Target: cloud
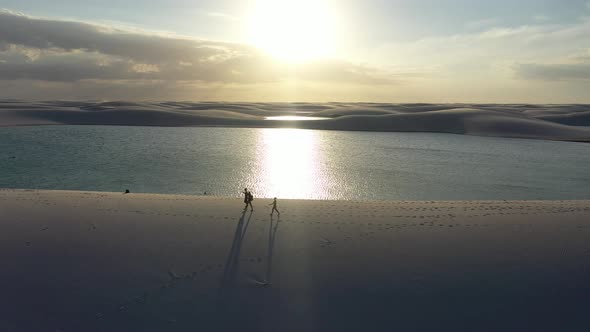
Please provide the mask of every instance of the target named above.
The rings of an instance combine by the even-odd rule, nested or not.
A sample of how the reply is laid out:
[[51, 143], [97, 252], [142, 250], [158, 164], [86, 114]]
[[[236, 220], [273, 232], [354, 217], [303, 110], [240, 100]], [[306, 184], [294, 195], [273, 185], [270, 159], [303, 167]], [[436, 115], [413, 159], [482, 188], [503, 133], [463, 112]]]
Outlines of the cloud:
[[359, 65], [352, 65], [343, 61], [335, 61], [320, 61], [298, 68], [294, 74], [301, 79], [312, 81], [320, 81], [324, 80], [337, 82], [338, 80], [356, 82], [360, 84], [392, 84], [397, 83], [403, 78], [396, 79], [392, 75], [370, 67]]
[[582, 80], [590, 80], [590, 63], [574, 63], [570, 64], [522, 64], [515, 66], [515, 70], [521, 78], [534, 80], [555, 81]]
[[240, 21], [241, 19], [233, 15], [224, 13], [216, 12], [209, 12], [208, 11], [207, 16], [220, 19], [231, 21]]
[[[402, 98], [399, 93], [424, 101], [449, 102], [464, 101], [502, 103], [590, 103], [590, 96], [587, 92], [590, 87], [590, 81], [584, 78], [584, 74], [568, 73], [572, 71], [585, 69], [584, 64], [590, 64], [589, 54], [590, 36], [590, 18], [583, 18], [568, 22], [559, 23], [555, 20], [541, 24], [535, 24], [512, 27], [502, 25], [481, 30], [451, 35], [430, 37], [417, 40], [391, 43], [367, 50], [362, 54], [373, 63], [399, 68], [411, 68], [425, 74], [418, 78], [404, 80], [404, 84], [395, 88], [396, 97]], [[521, 63], [531, 65], [520, 67]], [[561, 84], [554, 84], [558, 79]], [[567, 66], [556, 66], [563, 63]]]
[[488, 19], [483, 19], [474, 21], [466, 22], [465, 27], [471, 30], [477, 30], [490, 27], [491, 26], [497, 25], [500, 21], [500, 19], [496, 18], [486, 18]]
[[0, 35], [1, 42], [39, 49], [60, 49], [66, 51], [82, 50], [101, 53], [107, 55], [126, 57], [137, 61], [158, 62], [175, 62], [179, 61], [192, 62], [216, 56], [225, 51], [244, 52], [248, 48], [235, 44], [217, 43], [186, 38], [128, 31], [104, 26], [72, 21], [60, 21], [34, 18], [5, 11], [0, 13], [0, 31], [4, 32]]
[[[493, 19], [473, 23], [469, 33], [425, 38], [416, 41], [393, 43], [378, 48], [350, 51], [347, 55], [380, 65], [376, 66], [331, 59], [295, 65], [282, 63], [245, 44], [200, 39], [112, 25], [34, 18], [23, 14], [0, 10], [0, 97], [87, 99], [104, 98], [136, 99], [241, 100], [373, 101], [442, 102], [468, 101], [475, 102], [589, 102], [587, 91], [589, 83], [586, 64], [590, 64], [588, 48], [590, 44], [590, 19], [582, 19], [568, 23], [547, 22], [516, 27], [495, 26]], [[554, 85], [554, 81], [570, 83]]]
[[[495, 77], [502, 75], [507, 78], [513, 76], [510, 71], [514, 64], [523, 63], [562, 63], [573, 54], [578, 54], [590, 45], [590, 20], [582, 20], [566, 24], [550, 24], [528, 25], [513, 27], [491, 27], [481, 32], [426, 38], [411, 42], [390, 44], [377, 51], [382, 55], [375, 61], [415, 67], [426, 66], [432, 67], [434, 58], [440, 75], [459, 74], [463, 71], [467, 74], [473, 75], [475, 69], [484, 70], [493, 68]], [[500, 67], [507, 69], [503, 71], [496, 71]]]
[[544, 22], [549, 21], [552, 19], [548, 16], [543, 14], [538, 14], [533, 16], [533, 20], [539, 22]]
[[355, 84], [387, 84], [395, 82], [385, 72], [346, 62], [333, 60], [301, 65], [294, 75], [291, 68], [265, 55], [249, 45], [197, 39], [187, 37], [126, 29], [88, 23], [34, 18], [21, 14], [4, 10], [0, 12], [0, 75], [3, 80], [25, 79], [66, 82], [91, 79], [110, 80], [153, 80], [210, 82], [248, 84], [279, 82], [290, 79], [311, 80], [317, 82], [335, 82]]

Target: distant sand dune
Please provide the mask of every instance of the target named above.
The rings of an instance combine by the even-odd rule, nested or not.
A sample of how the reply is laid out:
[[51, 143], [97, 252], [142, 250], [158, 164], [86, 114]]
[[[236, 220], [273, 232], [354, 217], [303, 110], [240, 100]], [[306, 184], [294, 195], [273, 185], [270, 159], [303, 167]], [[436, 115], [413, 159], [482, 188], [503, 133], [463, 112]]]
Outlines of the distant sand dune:
[[[322, 104], [300, 103], [266, 103], [168, 102], [84, 102], [54, 101], [42, 102], [0, 101], [0, 126], [45, 125], [118, 125], [141, 126], [216, 126], [239, 127], [293, 127], [312, 129], [399, 132], [434, 132], [489, 136], [563, 140], [590, 141], [590, 105], [456, 104], [388, 104], [366, 103], [326, 103]], [[316, 121], [270, 121], [265, 119], [270, 116], [293, 115], [328, 118]]]

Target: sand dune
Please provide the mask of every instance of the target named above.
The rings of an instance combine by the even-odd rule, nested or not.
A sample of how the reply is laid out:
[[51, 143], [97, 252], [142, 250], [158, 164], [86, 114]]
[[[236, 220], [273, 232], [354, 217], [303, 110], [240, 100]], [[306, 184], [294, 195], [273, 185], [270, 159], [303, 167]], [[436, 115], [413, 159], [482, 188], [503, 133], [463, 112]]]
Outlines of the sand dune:
[[0, 190], [0, 241], [2, 269], [0, 276], [0, 330], [5, 331], [392, 331], [581, 331], [587, 330], [590, 269], [590, 201], [376, 201], [372, 202], [279, 200], [280, 219], [268, 216], [269, 200], [255, 199], [253, 212], [243, 212], [241, 200], [234, 198], [62, 191]]
[[[255, 127], [293, 127], [316, 129], [371, 131], [433, 132], [489, 136], [586, 141], [590, 139], [590, 105], [565, 105], [429, 104], [326, 103], [322, 104], [294, 103], [226, 103], [206, 102], [202, 103], [180, 102], [66, 102], [59, 101], [39, 102], [4, 101], [0, 103], [0, 126], [39, 125], [59, 124], [80, 125], [206, 126]], [[294, 115], [327, 118], [319, 121], [272, 121], [265, 118], [283, 115]]]

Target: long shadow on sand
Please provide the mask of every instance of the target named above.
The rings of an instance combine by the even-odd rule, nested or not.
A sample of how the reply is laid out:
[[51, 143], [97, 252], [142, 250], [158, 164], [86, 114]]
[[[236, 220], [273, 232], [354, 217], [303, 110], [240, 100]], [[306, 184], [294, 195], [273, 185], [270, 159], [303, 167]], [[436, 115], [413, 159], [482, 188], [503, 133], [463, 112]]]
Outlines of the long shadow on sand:
[[242, 311], [239, 304], [239, 291], [236, 285], [236, 281], [239, 269], [239, 265], [242, 242], [244, 238], [252, 216], [252, 211], [248, 215], [246, 211], [243, 211], [238, 221], [231, 246], [225, 265], [218, 294], [218, 302], [216, 308], [215, 318], [216, 324], [215, 330], [220, 331], [233, 331], [239, 327], [243, 320]]
[[[274, 244], [277, 230], [279, 225], [280, 220], [278, 218], [275, 223], [271, 214], [270, 218], [268, 238], [267, 266], [265, 285], [271, 285], [272, 268], [272, 264]], [[274, 228], [273, 226], [274, 223]]]
[[251, 219], [252, 217], [252, 212], [249, 213], [246, 221], [246, 210], [241, 215], [236, 228], [231, 248], [225, 263], [224, 271], [221, 284], [221, 289], [227, 288], [232, 286], [235, 282], [235, 281], [239, 267], [239, 260], [242, 243]]
[[228, 255], [220, 287], [215, 319], [217, 323], [214, 328], [218, 331], [251, 331], [268, 330], [263, 327], [275, 318], [266, 317], [265, 312], [275, 312], [274, 299], [270, 285], [272, 278], [273, 251], [275, 243], [275, 239], [280, 221], [275, 219], [271, 216], [269, 220], [266, 265], [265, 275], [260, 278], [252, 279], [243, 284], [238, 280], [241, 249], [252, 215], [251, 211], [248, 215], [244, 212], [241, 216], [236, 227], [230, 251]]

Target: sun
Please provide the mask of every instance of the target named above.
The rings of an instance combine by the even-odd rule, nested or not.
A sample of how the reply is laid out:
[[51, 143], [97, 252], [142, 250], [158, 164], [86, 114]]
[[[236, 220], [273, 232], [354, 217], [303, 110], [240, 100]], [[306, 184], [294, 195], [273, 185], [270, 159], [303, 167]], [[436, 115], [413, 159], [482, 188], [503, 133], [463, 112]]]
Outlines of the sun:
[[335, 53], [336, 37], [336, 20], [334, 10], [326, 0], [257, 0], [248, 20], [249, 42], [276, 58], [293, 62], [300, 62], [331, 56]]

